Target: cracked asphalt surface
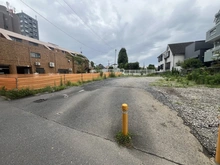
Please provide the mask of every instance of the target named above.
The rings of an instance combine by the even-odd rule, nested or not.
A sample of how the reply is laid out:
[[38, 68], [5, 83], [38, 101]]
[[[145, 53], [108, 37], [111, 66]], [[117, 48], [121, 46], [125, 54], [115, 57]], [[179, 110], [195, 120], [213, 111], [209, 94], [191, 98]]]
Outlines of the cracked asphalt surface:
[[[209, 165], [213, 164], [209, 158], [203, 153], [203, 148], [195, 137], [190, 133], [190, 129], [184, 125], [182, 119], [178, 117], [176, 112], [171, 110], [166, 106], [156, 100], [151, 94], [147, 92], [149, 82], [154, 80], [151, 78], [118, 78], [116, 79], [109, 79], [97, 82], [93, 82], [79, 87], [74, 87], [58, 92], [40, 95], [17, 100], [10, 101], [0, 100], [0, 164], [9, 165], [31, 164], [32, 165], [49, 165], [88, 164], [122, 164], [171, 165], [180, 164], [197, 165]], [[121, 103], [127, 103], [129, 107], [129, 131], [133, 136], [133, 148], [128, 149], [120, 146], [116, 143], [114, 137], [121, 129]]]

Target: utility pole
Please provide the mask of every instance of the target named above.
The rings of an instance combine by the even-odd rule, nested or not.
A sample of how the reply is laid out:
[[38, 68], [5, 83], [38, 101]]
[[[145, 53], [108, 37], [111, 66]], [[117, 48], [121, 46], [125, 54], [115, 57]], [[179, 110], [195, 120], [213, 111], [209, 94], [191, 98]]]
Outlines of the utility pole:
[[115, 49], [115, 67], [116, 65], [116, 55], [117, 49]]

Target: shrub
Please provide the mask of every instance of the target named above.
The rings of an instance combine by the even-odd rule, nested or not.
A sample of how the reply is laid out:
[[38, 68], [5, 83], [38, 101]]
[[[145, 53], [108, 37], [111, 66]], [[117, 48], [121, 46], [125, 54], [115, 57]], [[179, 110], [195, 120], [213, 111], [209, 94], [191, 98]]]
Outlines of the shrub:
[[33, 90], [28, 89], [30, 88], [24, 88], [26, 89], [21, 89], [19, 90], [15, 89], [7, 91], [5, 94], [5, 96], [11, 99], [23, 98], [24, 97], [34, 95], [36, 92]]
[[193, 68], [193, 69], [202, 67], [203, 66], [202, 62], [198, 59], [190, 58], [192, 59], [188, 59], [181, 63], [181, 67], [185, 69], [188, 69]]
[[210, 74], [213, 72], [211, 70], [211, 73], [208, 70], [204, 69], [195, 69], [197, 70], [193, 70], [192, 73], [188, 74], [187, 77], [188, 80], [192, 80], [196, 82], [196, 84], [202, 84], [215, 85], [219, 85], [220, 83], [220, 73], [216, 74]]
[[[38, 90], [38, 92], [53, 92], [55, 90], [50, 86], [46, 86], [46, 87]], [[36, 91], [37, 91], [37, 90], [36, 89]]]
[[112, 72], [109, 74], [109, 77], [113, 77], [111, 78], [116, 77], [115, 73], [113, 72]]
[[103, 73], [104, 72], [100, 71], [100, 77], [103, 77]]
[[80, 85], [84, 84], [83, 83], [83, 82], [79, 80], [79, 81], [76, 82]]
[[3, 86], [0, 91], [0, 95], [5, 96], [6, 92], [6, 90], [5, 86]]
[[104, 75], [104, 79], [106, 79], [107, 78], [105, 73]]
[[71, 80], [70, 82], [69, 79], [66, 83], [67, 86], [72, 86]]
[[66, 89], [66, 86], [62, 85], [64, 86], [56, 86], [52, 88], [56, 91], [58, 91]]

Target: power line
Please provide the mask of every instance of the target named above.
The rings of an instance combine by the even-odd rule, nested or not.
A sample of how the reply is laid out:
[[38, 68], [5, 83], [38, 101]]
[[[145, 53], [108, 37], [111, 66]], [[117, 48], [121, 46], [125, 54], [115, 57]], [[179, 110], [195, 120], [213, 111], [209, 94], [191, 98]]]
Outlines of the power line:
[[104, 41], [102, 37], [101, 37], [88, 25], [86, 23], [78, 14], [65, 0], [63, 0], [66, 5], [72, 10], [83, 23], [85, 25], [99, 38], [103, 41], [105, 45], [106, 45], [112, 49], [115, 49], [112, 47], [108, 44], [107, 44], [105, 40]]
[[50, 21], [42, 15], [27, 4], [24, 2], [22, 1], [24, 0], [20, 0], [22, 3], [32, 10], [39, 15], [44, 19], [55, 27], [59, 30], [65, 34], [79, 43], [85, 46], [85, 47], [89, 47], [88, 48], [98, 52], [105, 53], [103, 52], [88, 46], [75, 38], [70, 35], [63, 30], [59, 27]]

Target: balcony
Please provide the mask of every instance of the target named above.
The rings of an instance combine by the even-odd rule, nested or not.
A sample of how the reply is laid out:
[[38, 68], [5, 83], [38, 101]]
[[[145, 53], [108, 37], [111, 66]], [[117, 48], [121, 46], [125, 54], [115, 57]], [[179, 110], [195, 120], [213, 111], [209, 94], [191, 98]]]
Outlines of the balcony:
[[216, 46], [213, 48], [213, 51], [219, 51], [220, 49], [220, 45]]
[[215, 60], [217, 56], [216, 57], [215, 51], [219, 51], [217, 49], [213, 48], [214, 49], [210, 49], [205, 52], [204, 58], [204, 62], [211, 62]]
[[206, 33], [206, 42], [213, 42], [219, 39], [220, 39], [220, 23], [218, 23], [218, 24], [208, 31]]

